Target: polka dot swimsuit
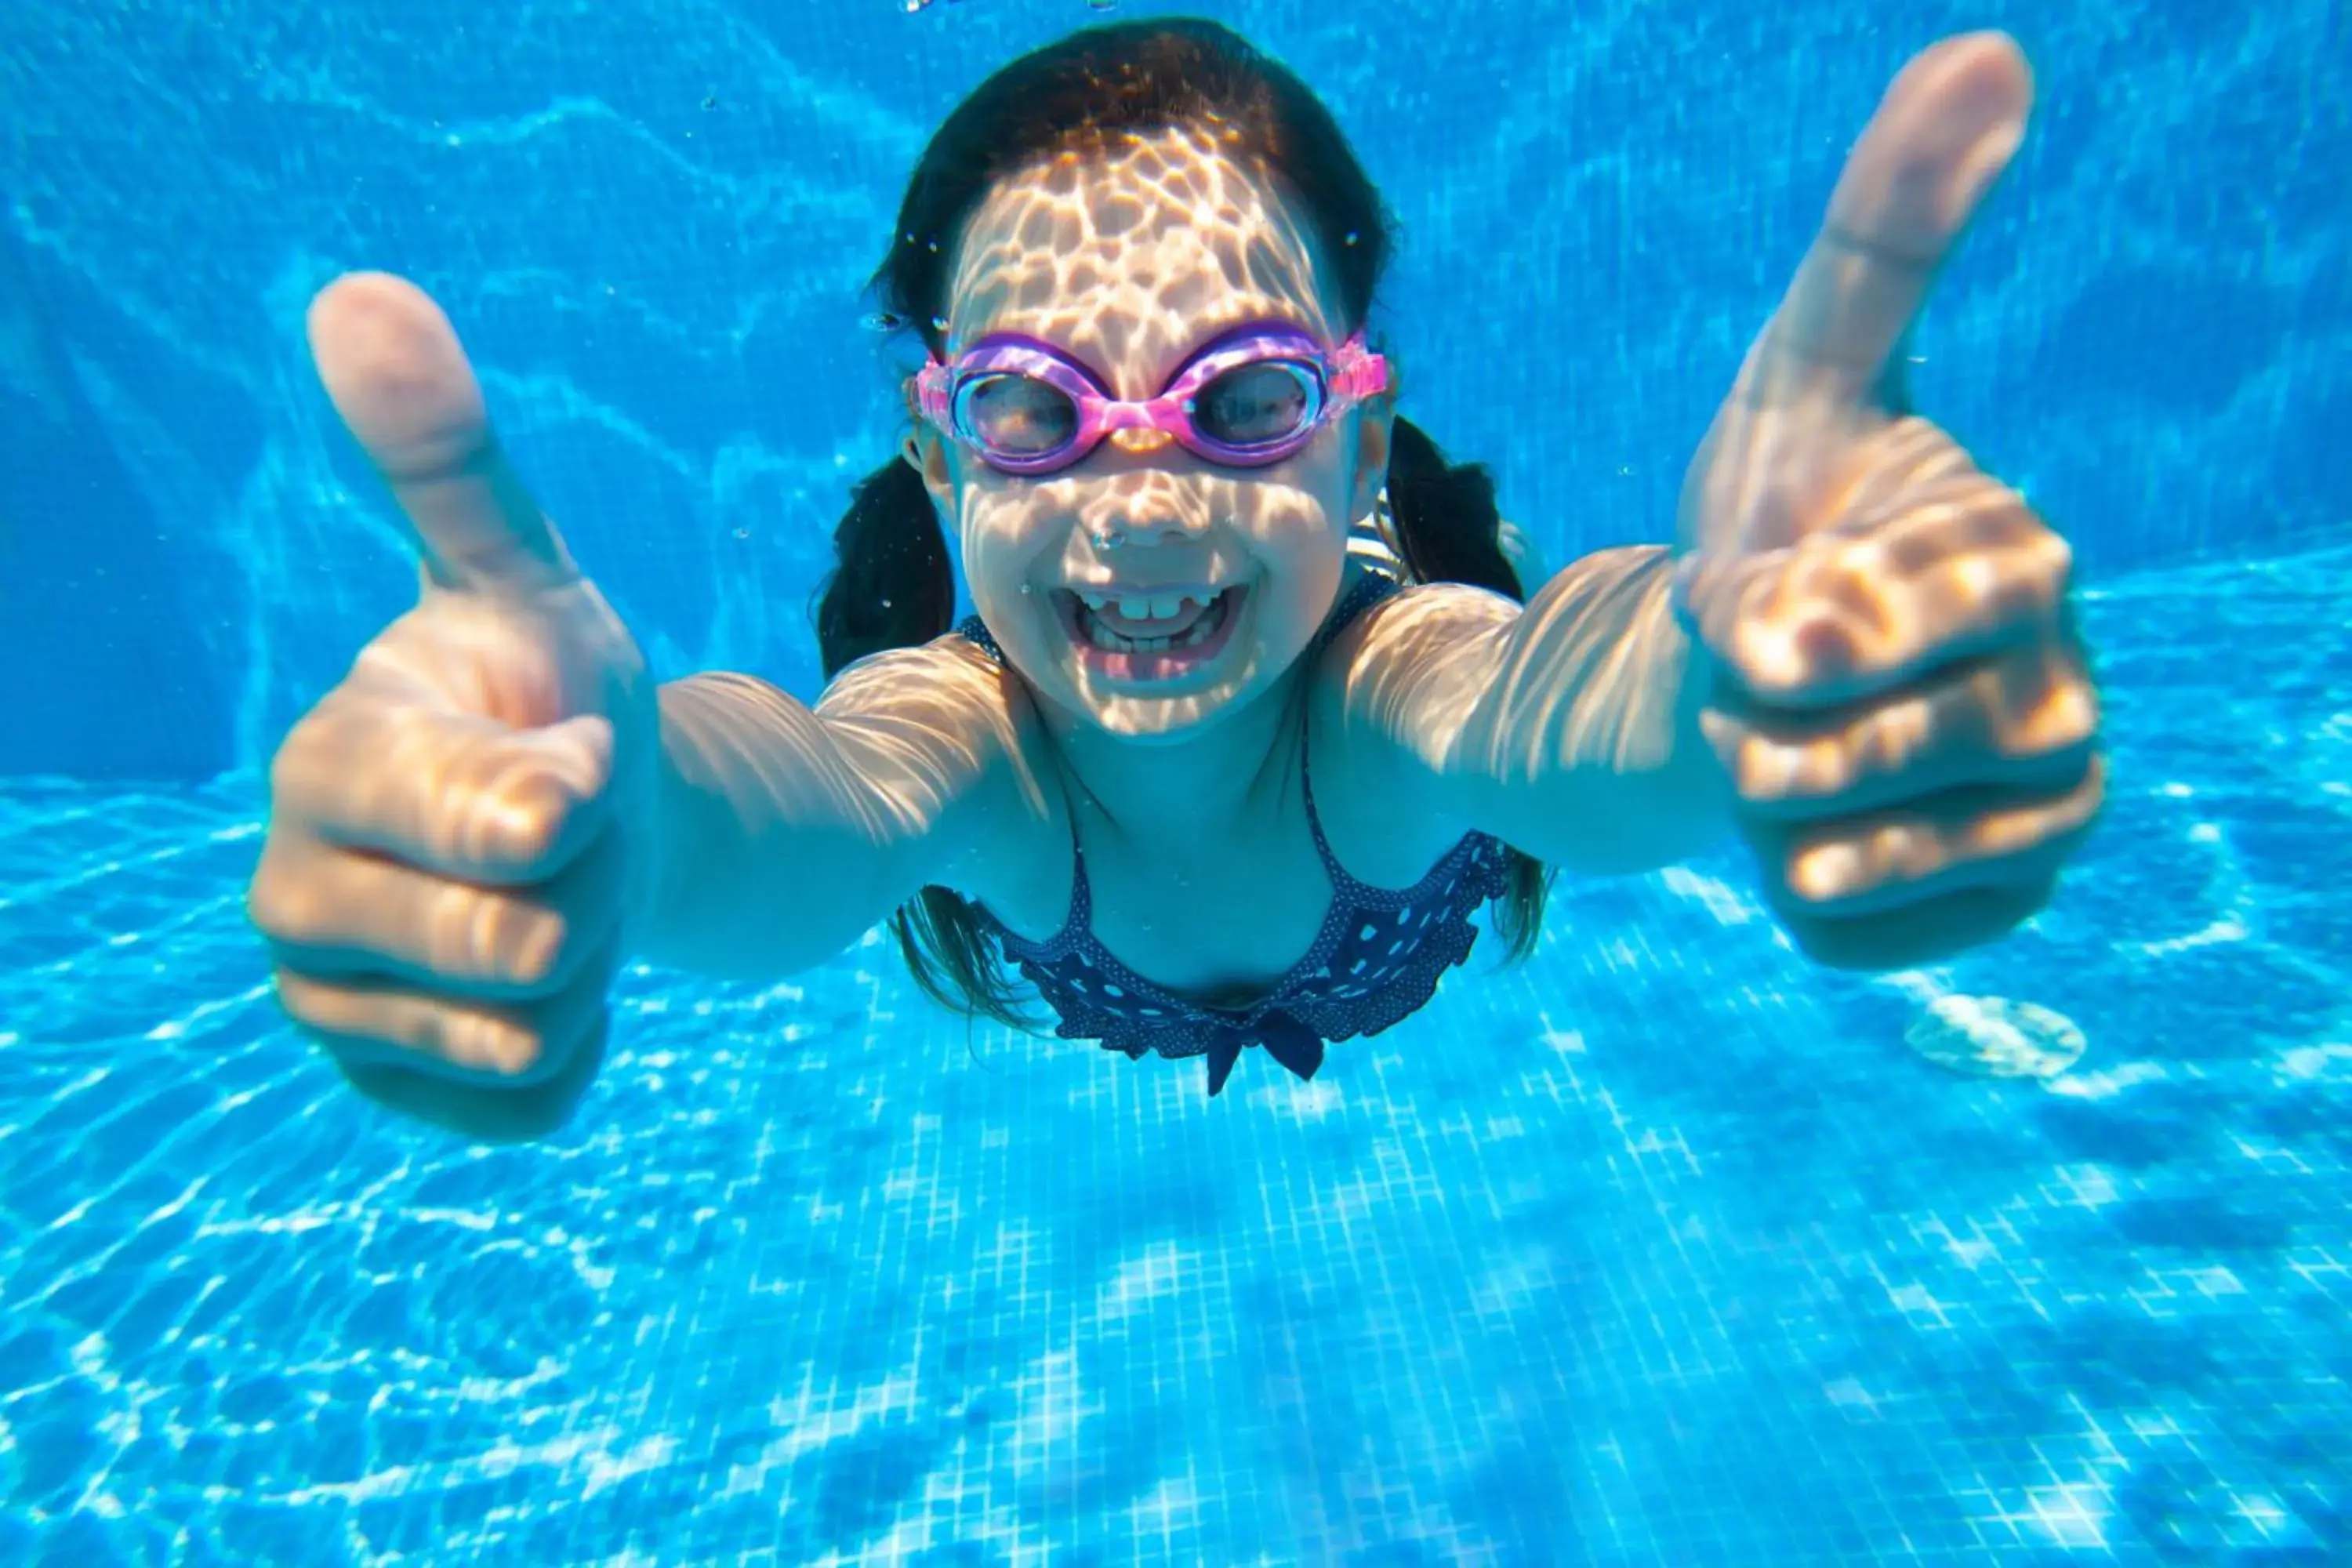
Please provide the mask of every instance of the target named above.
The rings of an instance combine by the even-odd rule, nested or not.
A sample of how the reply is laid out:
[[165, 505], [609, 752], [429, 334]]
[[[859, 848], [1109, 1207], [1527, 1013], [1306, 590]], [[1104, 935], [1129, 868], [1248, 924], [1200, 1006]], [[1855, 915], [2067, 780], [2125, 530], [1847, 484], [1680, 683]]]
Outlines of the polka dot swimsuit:
[[[980, 909], [1002, 950], [1057, 1014], [1060, 1037], [1095, 1040], [1136, 1060], [1150, 1052], [1168, 1058], [1206, 1056], [1210, 1094], [1220, 1092], [1244, 1048], [1256, 1045], [1301, 1079], [1310, 1079], [1322, 1063], [1325, 1043], [1381, 1032], [1427, 1003], [1444, 971], [1466, 960], [1478, 933], [1468, 918], [1479, 905], [1502, 894], [1507, 860], [1501, 842], [1478, 832], [1465, 836], [1418, 882], [1404, 890], [1373, 887], [1353, 879], [1338, 862], [1326, 841], [1302, 762], [1307, 817], [1333, 891], [1331, 909], [1307, 953], [1255, 1003], [1238, 1008], [1213, 1007], [1176, 996], [1129, 969], [1100, 946], [1091, 932], [1091, 898], [1083, 847], [1074, 840], [1073, 892], [1063, 929], [1042, 942], [1025, 941]], [[1372, 604], [1397, 590], [1392, 579], [1369, 573], [1344, 597], [1318, 647]], [[971, 616], [958, 630], [993, 658], [1002, 656], [981, 621]]]

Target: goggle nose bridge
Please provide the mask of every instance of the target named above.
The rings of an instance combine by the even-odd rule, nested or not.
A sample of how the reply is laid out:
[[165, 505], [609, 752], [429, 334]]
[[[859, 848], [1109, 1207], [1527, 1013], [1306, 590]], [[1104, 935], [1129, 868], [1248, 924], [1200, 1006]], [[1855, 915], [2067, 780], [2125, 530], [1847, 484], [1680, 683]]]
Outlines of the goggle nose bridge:
[[1152, 452], [1176, 443], [1175, 435], [1151, 425], [1148, 420], [1132, 420], [1122, 423], [1106, 424], [1106, 438], [1121, 450], [1138, 453]]

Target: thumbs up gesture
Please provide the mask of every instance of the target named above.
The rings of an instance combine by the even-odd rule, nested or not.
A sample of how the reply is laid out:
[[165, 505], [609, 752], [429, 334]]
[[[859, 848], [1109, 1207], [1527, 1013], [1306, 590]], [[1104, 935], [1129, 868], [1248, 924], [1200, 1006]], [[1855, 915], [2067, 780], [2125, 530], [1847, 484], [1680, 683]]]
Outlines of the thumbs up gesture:
[[477, 380], [444, 314], [415, 287], [383, 275], [351, 275], [321, 292], [309, 313], [311, 350], [326, 392], [414, 528], [422, 564], [419, 602], [362, 649], [347, 677], [291, 730], [272, 764], [268, 835], [248, 896], [249, 914], [270, 945], [282, 1005], [364, 1094], [394, 1109], [487, 1141], [537, 1136], [561, 1123], [593, 1078], [604, 1054], [607, 985], [621, 958], [623, 917], [646, 885], [659, 742], [654, 689], [634, 640], [574, 563], [494, 440]]
[[1735, 817], [1763, 868], [1766, 898], [1808, 953], [1832, 965], [1884, 969], [1925, 962], [2003, 932], [2046, 902], [2061, 864], [2087, 830], [2103, 795], [2095, 694], [2067, 601], [2071, 552], [2017, 493], [1979, 471], [1962, 447], [1904, 405], [1901, 347], [1939, 266], [2022, 139], [2032, 92], [2025, 62], [2011, 40], [1990, 33], [1953, 38], [1923, 52], [1900, 73], [1848, 159], [1822, 227], [1783, 301], [1751, 349], [1685, 481], [1675, 596], [1708, 682], [1700, 722], [1731, 784]]

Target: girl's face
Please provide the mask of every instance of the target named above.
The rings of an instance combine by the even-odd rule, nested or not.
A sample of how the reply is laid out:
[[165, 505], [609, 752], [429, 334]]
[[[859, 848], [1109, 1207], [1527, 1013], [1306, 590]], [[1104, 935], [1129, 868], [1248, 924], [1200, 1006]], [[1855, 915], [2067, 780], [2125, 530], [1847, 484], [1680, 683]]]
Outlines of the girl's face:
[[[1108, 733], [1140, 741], [1188, 737], [1265, 694], [1294, 666], [1332, 606], [1341, 581], [1349, 522], [1370, 511], [1387, 462], [1390, 400], [1381, 397], [1328, 423], [1297, 453], [1266, 468], [1220, 467], [1155, 431], [1116, 431], [1075, 466], [1038, 478], [1004, 474], [925, 424], [911, 453], [957, 538], [975, 605], [1009, 659], [1047, 704]], [[1001, 184], [972, 216], [957, 249], [945, 336], [950, 358], [985, 336], [1013, 332], [1042, 341], [1086, 367], [1118, 399], [1158, 396], [1204, 345], [1242, 325], [1278, 322], [1302, 329], [1328, 351], [1350, 330], [1331, 310], [1307, 227], [1279, 190], [1192, 132], [1148, 134], [1108, 154], [1062, 157]]]

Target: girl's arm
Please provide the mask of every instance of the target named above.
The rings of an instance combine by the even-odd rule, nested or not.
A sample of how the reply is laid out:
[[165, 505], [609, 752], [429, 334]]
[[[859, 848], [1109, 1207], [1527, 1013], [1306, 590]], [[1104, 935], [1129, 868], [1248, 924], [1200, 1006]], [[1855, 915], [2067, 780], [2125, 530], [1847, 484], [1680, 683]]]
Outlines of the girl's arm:
[[1445, 583], [1413, 587], [1374, 608], [1333, 643], [1319, 721], [1339, 723], [1339, 757], [1355, 783], [1423, 806], [1448, 826], [1484, 830], [1545, 861], [1588, 873], [1633, 872], [1673, 863], [1706, 847], [1727, 830], [1729, 796], [1720, 765], [1696, 725], [1706, 658], [1676, 622], [1668, 597], [1672, 561], [1664, 546], [1637, 546], [1598, 551], [1558, 572], [1522, 606], [1486, 591]]
[[767, 977], [808, 968], [837, 953], [929, 882], [972, 882], [971, 873], [994, 861], [982, 832], [1003, 837], [1041, 816], [1044, 802], [1024, 765], [1003, 672], [960, 638], [875, 656], [840, 673], [814, 709], [752, 676], [705, 673], [665, 685], [659, 692], [663, 756], [656, 868], [634, 945], [642, 955], [695, 972], [733, 977]]

